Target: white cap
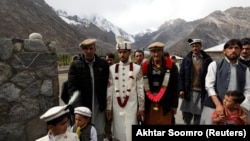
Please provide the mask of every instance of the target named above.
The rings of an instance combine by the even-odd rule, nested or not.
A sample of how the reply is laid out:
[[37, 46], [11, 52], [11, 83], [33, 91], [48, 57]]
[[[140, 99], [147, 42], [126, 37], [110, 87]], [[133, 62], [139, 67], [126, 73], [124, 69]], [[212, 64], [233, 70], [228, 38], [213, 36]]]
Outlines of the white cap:
[[40, 119], [41, 119], [47, 122], [57, 118], [69, 112], [69, 110], [65, 108], [68, 106], [66, 105], [62, 106], [56, 106], [51, 108], [40, 117]]
[[117, 42], [116, 46], [116, 50], [124, 49], [127, 50], [131, 50], [132, 48], [131, 44], [133, 43], [126, 41], [125, 42], [125, 38], [123, 36], [119, 35], [117, 36], [116, 37], [116, 42]]
[[91, 117], [92, 112], [91, 112], [89, 108], [85, 107], [81, 106], [83, 107], [77, 107], [74, 109], [74, 113], [77, 114], [79, 114], [87, 117]]
[[122, 43], [117, 43], [116, 46], [116, 50], [121, 50], [122, 49], [127, 50], [131, 50], [132, 46], [130, 42], [125, 41]]
[[195, 43], [202, 43], [202, 40], [200, 39], [188, 39], [189, 46], [190, 46]]
[[42, 35], [39, 33], [32, 33], [29, 35], [29, 39], [38, 39], [42, 40]]

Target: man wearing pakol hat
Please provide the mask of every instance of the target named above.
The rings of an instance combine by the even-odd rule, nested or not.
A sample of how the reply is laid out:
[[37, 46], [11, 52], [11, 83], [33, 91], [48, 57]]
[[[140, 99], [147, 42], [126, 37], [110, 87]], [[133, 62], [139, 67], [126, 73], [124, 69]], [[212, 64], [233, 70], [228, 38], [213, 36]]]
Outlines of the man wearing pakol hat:
[[180, 109], [182, 112], [183, 119], [185, 124], [188, 125], [192, 124], [197, 125], [199, 125], [201, 116], [202, 106], [206, 94], [205, 85], [205, 77], [207, 73], [208, 65], [212, 62], [212, 58], [205, 52], [202, 49], [202, 40], [200, 39], [188, 39], [188, 41], [187, 41], [191, 51], [186, 55], [183, 60], [180, 68], [179, 83], [179, 95], [182, 100], [183, 98]]
[[173, 115], [176, 114], [176, 110], [178, 106], [178, 96], [177, 92], [178, 88], [178, 70], [176, 65], [172, 63], [171, 59], [169, 57], [164, 57], [164, 49], [165, 44], [160, 42], [154, 42], [148, 46], [150, 53], [150, 57], [149, 61], [143, 63], [142, 68], [144, 80], [144, 89], [146, 94], [145, 99], [145, 120], [144, 124], [149, 125], [171, 125], [172, 123]]
[[204, 102], [204, 106], [202, 110], [200, 124], [202, 125], [204, 124], [209, 125], [213, 124], [212, 119], [212, 114], [215, 109], [218, 115], [225, 116], [223, 104], [223, 99], [227, 91], [238, 90], [244, 93], [245, 99], [241, 104], [241, 108], [246, 112], [250, 110], [250, 75], [249, 68], [241, 62], [238, 59], [240, 55], [242, 49], [242, 45], [240, 39], [229, 39], [224, 45], [223, 52], [225, 56], [222, 60], [214, 61], [209, 64], [207, 74], [205, 80], [205, 85], [207, 92]]
[[130, 42], [124, 41], [124, 39], [121, 35], [116, 38], [117, 43], [116, 47], [120, 61], [114, 65], [110, 66], [110, 77], [109, 82], [110, 84], [108, 90], [107, 106], [106, 115], [108, 120], [112, 119], [113, 123], [113, 133], [114, 137], [120, 141], [132, 141], [132, 125], [138, 124], [138, 121], [144, 119], [144, 101], [143, 80], [141, 71], [141, 67], [138, 65], [133, 63], [130, 59], [131, 51], [132, 47]]
[[47, 124], [48, 129], [48, 133], [47, 135], [36, 140], [37, 141], [76, 141], [80, 141], [77, 135], [77, 134], [71, 132], [67, 132], [68, 124], [68, 120], [69, 114], [68, 116], [69, 111], [67, 108], [67, 106], [56, 106], [51, 108], [40, 117], [40, 119], [45, 121]]
[[78, 137], [79, 137], [80, 141], [97, 141], [97, 134], [96, 129], [92, 123], [91, 125], [91, 116], [92, 114], [89, 108], [82, 106], [81, 107], [77, 107], [74, 109], [75, 119], [75, 124], [71, 129], [72, 132], [77, 133]]
[[82, 41], [79, 45], [83, 52], [83, 54], [78, 56], [80, 57], [73, 61], [70, 66], [68, 74], [68, 86], [69, 94], [72, 95], [74, 91], [78, 90], [80, 93], [79, 97], [73, 106], [75, 108], [79, 106], [84, 106], [89, 108], [92, 112], [91, 123], [95, 125], [97, 131], [98, 141], [102, 141], [104, 137], [105, 117], [106, 101], [107, 93], [107, 89], [109, 73], [109, 66], [106, 60], [102, 59], [96, 55], [96, 45], [97, 39], [86, 39]]

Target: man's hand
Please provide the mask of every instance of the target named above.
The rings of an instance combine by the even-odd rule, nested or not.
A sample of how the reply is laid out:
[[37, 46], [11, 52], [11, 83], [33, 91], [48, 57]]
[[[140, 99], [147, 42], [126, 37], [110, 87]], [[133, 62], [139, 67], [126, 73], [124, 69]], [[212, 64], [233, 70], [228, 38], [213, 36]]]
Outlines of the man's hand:
[[184, 97], [184, 91], [180, 91], [179, 94], [179, 96], [182, 100]]
[[107, 120], [111, 120], [112, 118], [112, 111], [110, 110], [106, 110], [105, 112]]
[[139, 110], [137, 113], [137, 120], [140, 121], [144, 121], [144, 115], [145, 117], [144, 112], [143, 110]]
[[216, 109], [216, 113], [222, 118], [226, 117], [225, 116], [224, 109], [223, 105], [217, 105], [215, 111]]

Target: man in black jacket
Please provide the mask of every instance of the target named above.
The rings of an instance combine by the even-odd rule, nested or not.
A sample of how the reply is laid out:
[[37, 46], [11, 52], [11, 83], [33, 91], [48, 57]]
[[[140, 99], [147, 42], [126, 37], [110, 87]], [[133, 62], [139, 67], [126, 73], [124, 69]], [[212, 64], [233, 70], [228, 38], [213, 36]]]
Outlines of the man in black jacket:
[[85, 106], [92, 110], [92, 116], [91, 123], [94, 124], [97, 130], [98, 140], [102, 141], [104, 136], [105, 118], [106, 101], [107, 93], [107, 89], [109, 73], [109, 66], [107, 62], [99, 57], [95, 54], [96, 50], [96, 39], [87, 39], [80, 43], [80, 47], [83, 51], [83, 55], [80, 56], [79, 59], [73, 61], [70, 67], [68, 75], [68, 86], [69, 94], [72, 95], [76, 90], [80, 91], [80, 96], [76, 101], [73, 106], [75, 107], [80, 106]]
[[182, 112], [184, 123], [188, 125], [192, 124], [197, 125], [200, 123], [201, 114], [202, 108], [202, 104], [204, 100], [206, 94], [205, 85], [205, 78], [207, 71], [208, 65], [212, 62], [212, 58], [201, 49], [202, 47], [202, 40], [200, 39], [188, 39], [189, 47], [190, 45], [191, 50], [183, 60], [180, 68], [179, 81], [179, 95], [183, 100], [180, 109]]

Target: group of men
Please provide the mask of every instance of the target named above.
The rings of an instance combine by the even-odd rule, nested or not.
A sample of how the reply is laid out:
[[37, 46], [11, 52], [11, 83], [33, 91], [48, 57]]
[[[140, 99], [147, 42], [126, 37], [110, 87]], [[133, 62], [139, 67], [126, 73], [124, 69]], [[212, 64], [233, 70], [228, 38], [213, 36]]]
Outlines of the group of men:
[[135, 63], [131, 61], [132, 50], [132, 43], [124, 40], [120, 35], [117, 39], [116, 50], [119, 58], [119, 62], [115, 62], [109, 59], [115, 57], [111, 54], [106, 56], [107, 61], [96, 55], [96, 39], [87, 39], [80, 43], [79, 47], [83, 50], [83, 54], [77, 59], [72, 62], [68, 74], [68, 91], [71, 95], [76, 91], [80, 91], [80, 96], [73, 106], [85, 106], [92, 110], [92, 115], [91, 122], [95, 125], [99, 141], [104, 140], [106, 122], [112, 127], [112, 137], [121, 141], [128, 141], [132, 140], [132, 126], [141, 123], [148, 125], [171, 125], [173, 118], [177, 110], [179, 97], [183, 99], [180, 108], [182, 112], [184, 123], [188, 125], [193, 124], [213, 124], [211, 118], [212, 113], [215, 109], [219, 114], [223, 114], [223, 97], [228, 90], [241, 90], [244, 94], [246, 98], [242, 105], [247, 113], [250, 107], [249, 97], [250, 93], [250, 74], [249, 70], [250, 60], [250, 38], [240, 39], [231, 39], [225, 43], [223, 51], [225, 57], [220, 61], [213, 61], [211, 57], [202, 50], [202, 39], [189, 39], [188, 44], [191, 50], [183, 60], [179, 70], [175, 63], [172, 62], [171, 57], [164, 57], [164, 48], [165, 44], [160, 42], [154, 42], [147, 47], [150, 52], [150, 58], [145, 60], [143, 51], [134, 51], [134, 57], [141, 61]]
[[190, 39], [188, 40], [191, 50], [183, 60], [180, 68], [179, 83], [179, 95], [183, 100], [181, 104], [180, 109], [182, 112], [184, 123], [188, 125], [192, 124], [197, 125], [212, 125], [212, 114], [214, 110], [216, 113], [224, 117], [226, 116], [224, 111], [223, 100], [225, 94], [230, 91], [238, 90], [245, 94], [245, 99], [241, 106], [244, 110], [246, 115], [249, 110], [250, 102], [249, 103], [250, 87], [249, 79], [250, 53], [250, 38], [245, 38], [241, 40], [237, 39], [231, 39], [226, 42], [223, 49], [223, 52], [225, 56], [223, 59], [215, 61], [206, 53], [202, 49], [202, 40], [198, 39]]

